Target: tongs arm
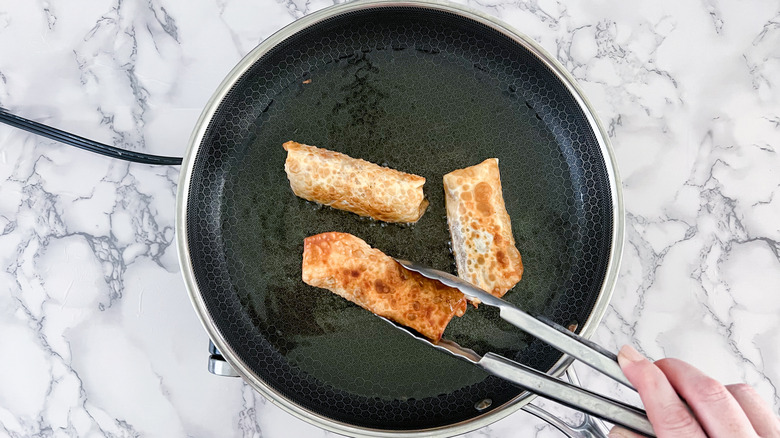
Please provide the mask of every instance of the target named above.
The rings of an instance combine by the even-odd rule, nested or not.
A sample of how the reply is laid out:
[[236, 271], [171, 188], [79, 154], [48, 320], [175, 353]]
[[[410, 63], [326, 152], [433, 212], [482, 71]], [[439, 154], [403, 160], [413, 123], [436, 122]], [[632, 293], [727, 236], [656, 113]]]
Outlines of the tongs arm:
[[594, 343], [575, 334], [549, 320], [536, 318], [528, 314], [506, 301], [494, 296], [451, 274], [421, 266], [409, 261], [396, 259], [406, 269], [417, 272], [426, 277], [439, 281], [448, 286], [456, 288], [469, 298], [476, 300], [486, 305], [499, 308], [501, 318], [507, 321], [518, 328], [608, 376], [629, 388], [634, 389], [621, 370], [615, 355]]
[[[524, 365], [490, 352], [482, 356], [447, 340], [442, 340], [435, 344], [406, 330], [419, 339], [439, 349], [474, 363], [492, 374], [509, 381], [531, 392], [651, 437], [656, 436], [644, 410], [597, 394], [554, 378]], [[620, 368], [615, 354], [547, 319], [533, 317], [509, 303], [484, 291], [457, 277], [448, 273], [427, 268], [405, 260], [396, 260], [405, 268], [459, 290], [468, 298], [486, 305], [499, 308], [501, 318], [529, 334], [608, 376], [629, 388], [634, 389]]]
[[535, 318], [501, 299], [499, 306], [501, 318], [546, 343], [588, 365], [629, 388], [634, 389], [622, 371], [617, 361], [617, 356], [613, 353], [551, 321], [543, 318]]
[[486, 353], [476, 364], [490, 373], [513, 383], [536, 394], [564, 405], [597, 417], [650, 437], [655, 437], [652, 426], [643, 410], [616, 400], [608, 398], [571, 384], [554, 378], [528, 367], [493, 353]]
[[644, 410], [619, 401], [595, 393], [555, 378], [525, 365], [490, 352], [482, 356], [473, 351], [445, 338], [435, 343], [414, 331], [383, 317], [379, 317], [394, 327], [412, 336], [418, 340], [434, 348], [471, 363], [494, 375], [510, 382], [526, 390], [574, 409], [579, 410], [647, 436], [654, 437], [653, 429]]

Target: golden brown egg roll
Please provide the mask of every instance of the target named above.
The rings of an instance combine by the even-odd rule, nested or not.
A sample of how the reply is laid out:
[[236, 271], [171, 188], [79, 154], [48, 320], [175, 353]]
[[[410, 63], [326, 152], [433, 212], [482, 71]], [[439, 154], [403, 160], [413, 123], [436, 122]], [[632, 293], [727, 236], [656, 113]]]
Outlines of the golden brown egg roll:
[[302, 272], [302, 280], [309, 285], [326, 289], [374, 313], [411, 328], [435, 342], [440, 339], [448, 323], [455, 315], [462, 316], [466, 310], [467, 302], [465, 296], [457, 290], [441, 283], [405, 269], [392, 258], [373, 248], [359, 238], [347, 233], [329, 232], [308, 237], [304, 241]]
[[498, 297], [502, 296], [521, 280], [523, 269], [523, 264], [512, 233], [510, 218], [505, 208], [497, 159], [491, 158], [477, 165], [453, 171], [443, 177], [446, 201], [447, 215], [458, 274], [463, 279]]
[[283, 145], [288, 154], [285, 164], [285, 169], [293, 192], [301, 198], [386, 222], [413, 223], [419, 220], [428, 205], [428, 201], [424, 198], [423, 187], [425, 181], [423, 177], [398, 171], [359, 159], [355, 159], [341, 153], [289, 141]]

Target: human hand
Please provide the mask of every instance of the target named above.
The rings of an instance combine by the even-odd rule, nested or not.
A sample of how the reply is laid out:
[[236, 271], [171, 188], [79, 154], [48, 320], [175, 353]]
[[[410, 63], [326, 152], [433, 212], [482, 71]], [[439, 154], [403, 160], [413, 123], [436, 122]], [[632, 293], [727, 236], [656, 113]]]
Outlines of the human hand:
[[[619, 351], [618, 360], [625, 375], [637, 390], [658, 438], [695, 437], [747, 437], [780, 438], [780, 420], [753, 388], [745, 384], [724, 385], [706, 375], [691, 365], [678, 359], [663, 359], [652, 363], [627, 344]], [[609, 433], [610, 438], [630, 438], [642, 436], [616, 426]], [[682, 398], [687, 402], [687, 407]]]

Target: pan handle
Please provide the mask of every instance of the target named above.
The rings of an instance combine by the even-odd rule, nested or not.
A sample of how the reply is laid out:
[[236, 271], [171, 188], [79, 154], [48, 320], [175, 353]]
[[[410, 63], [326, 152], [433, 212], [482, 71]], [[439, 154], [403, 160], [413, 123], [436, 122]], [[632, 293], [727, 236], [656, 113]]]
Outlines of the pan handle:
[[208, 371], [212, 374], [224, 377], [241, 377], [224, 358], [221, 353], [216, 347], [210, 339], [209, 341], [209, 351], [210, 355], [208, 361]]
[[[556, 428], [569, 438], [607, 438], [611, 429], [600, 419], [585, 413], [581, 423], [575, 425], [568, 423], [562, 419], [536, 405], [528, 403], [522, 407], [524, 411], [546, 422]], [[577, 386], [581, 386], [573, 366], [569, 366], [566, 370], [565, 376], [570, 383]]]

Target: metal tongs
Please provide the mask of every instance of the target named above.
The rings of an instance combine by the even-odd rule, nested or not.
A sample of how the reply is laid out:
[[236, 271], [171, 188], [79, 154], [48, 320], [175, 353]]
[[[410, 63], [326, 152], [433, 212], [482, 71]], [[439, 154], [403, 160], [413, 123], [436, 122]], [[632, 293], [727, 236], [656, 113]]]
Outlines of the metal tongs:
[[[644, 410], [617, 400], [606, 397], [560, 380], [522, 364], [490, 352], [482, 356], [449, 340], [443, 339], [436, 343], [404, 327], [391, 322], [396, 327], [402, 329], [422, 342], [474, 364], [494, 375], [504, 379], [530, 392], [650, 437], [656, 436]], [[459, 290], [468, 298], [499, 309], [501, 318], [518, 328], [595, 369], [629, 388], [634, 389], [621, 370], [615, 354], [551, 321], [533, 317], [504, 300], [496, 297], [455, 276], [448, 273], [424, 267], [409, 261], [395, 259], [405, 268]]]

